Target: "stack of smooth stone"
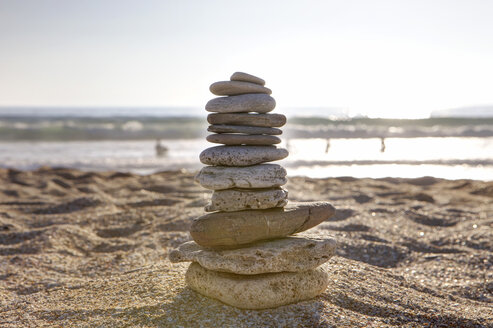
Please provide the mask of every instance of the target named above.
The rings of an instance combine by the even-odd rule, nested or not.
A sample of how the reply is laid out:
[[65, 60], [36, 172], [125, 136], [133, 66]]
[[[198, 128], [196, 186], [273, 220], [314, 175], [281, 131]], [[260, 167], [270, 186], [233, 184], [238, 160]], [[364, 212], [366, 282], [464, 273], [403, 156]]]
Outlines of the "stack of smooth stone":
[[206, 110], [213, 113], [208, 116], [209, 132], [215, 132], [206, 138], [209, 142], [223, 144], [204, 150], [200, 155], [201, 162], [209, 166], [204, 167], [195, 178], [204, 188], [213, 190], [211, 201], [204, 209], [210, 213], [193, 220], [190, 232], [194, 240], [183, 244], [170, 253], [170, 261], [175, 262], [192, 262], [186, 274], [187, 285], [199, 293], [239, 308], [260, 309], [275, 307], [312, 298], [323, 292], [328, 285], [328, 273], [322, 265], [330, 259], [336, 248], [336, 241], [330, 237], [319, 238], [305, 234], [292, 235], [309, 229], [334, 215], [335, 210], [328, 202], [287, 203], [288, 192], [281, 187], [287, 182], [285, 169], [277, 164], [264, 164], [288, 157], [288, 150], [274, 146], [282, 141], [276, 135], [283, 134], [279, 128], [286, 123], [285, 115], [268, 113], [275, 108], [275, 100], [270, 96], [271, 90], [265, 87], [265, 81], [253, 75], [237, 72], [232, 75], [230, 80], [213, 83], [209, 88], [212, 93], [221, 97], [210, 100], [206, 106]]

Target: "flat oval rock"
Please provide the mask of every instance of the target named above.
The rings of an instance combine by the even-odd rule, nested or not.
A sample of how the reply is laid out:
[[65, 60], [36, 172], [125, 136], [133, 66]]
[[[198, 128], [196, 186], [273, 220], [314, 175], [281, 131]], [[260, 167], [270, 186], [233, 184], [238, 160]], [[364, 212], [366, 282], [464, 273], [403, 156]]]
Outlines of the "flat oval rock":
[[272, 111], [276, 105], [275, 99], [267, 94], [246, 94], [234, 96], [215, 98], [207, 102], [205, 109], [210, 112], [227, 113], [255, 112], [260, 113], [266, 113]]
[[262, 127], [245, 126], [237, 125], [211, 125], [207, 128], [209, 132], [222, 133], [237, 133], [257, 135], [259, 134], [270, 135], [282, 135], [282, 130], [276, 128]]
[[263, 210], [250, 210], [235, 212], [220, 212], [210, 213], [193, 220], [190, 230], [190, 233], [194, 241], [198, 244], [205, 247], [220, 248], [228, 247], [230, 248], [237, 247], [258, 241], [284, 237], [291, 235], [295, 233], [307, 230], [321, 223], [335, 214], [335, 209], [329, 202], [307, 202], [305, 203], [292, 203], [284, 208]]
[[286, 122], [286, 117], [281, 114], [260, 114], [238, 113], [214, 113], [208, 115], [207, 119], [210, 124], [221, 124], [242, 125], [258, 127], [279, 127], [283, 126]]
[[239, 275], [231, 273], [219, 272], [206, 269], [196, 263], [192, 263], [189, 267], [186, 274], [186, 282], [189, 287], [195, 291], [208, 297], [216, 299], [224, 303], [238, 308], [258, 310], [277, 307], [288, 304], [310, 299], [324, 292], [327, 287], [329, 280], [329, 276], [325, 267], [321, 266], [315, 269], [302, 272], [292, 272], [270, 273], [255, 275]]
[[281, 139], [277, 137], [268, 135], [254, 135], [232, 134], [214, 134], [207, 136], [206, 140], [212, 143], [216, 143], [228, 145], [268, 145], [279, 144], [281, 141]]
[[287, 203], [288, 192], [281, 188], [275, 188], [271, 189], [231, 189], [214, 191], [212, 195], [210, 204], [205, 207], [206, 212], [223, 211], [229, 212], [234, 211], [239, 211], [249, 209], [266, 209], [278, 207], [284, 207]]
[[272, 91], [270, 89], [260, 85], [254, 83], [238, 81], [220, 81], [213, 83], [210, 87], [210, 91], [214, 94], [220, 96], [231, 96], [245, 94], [259, 93], [271, 95]]
[[206, 269], [216, 271], [247, 275], [280, 272], [301, 272], [313, 269], [326, 262], [334, 255], [337, 245], [336, 239], [330, 237], [322, 238], [306, 235], [298, 235], [290, 237], [256, 243], [252, 246], [231, 250], [225, 250], [217, 251], [204, 248], [192, 241], [184, 243], [170, 253], [169, 257], [172, 262], [196, 262]]
[[289, 153], [286, 149], [281, 148], [277, 148], [273, 146], [218, 146], [214, 147], [208, 148], [201, 152], [200, 157], [200, 161], [204, 164], [208, 165], [229, 166], [246, 166], [279, 160], [287, 157]]
[[249, 82], [261, 85], [265, 85], [265, 81], [262, 79], [253, 75], [242, 72], [235, 72], [230, 78], [231, 81], [240, 81]]
[[278, 187], [287, 183], [286, 170], [281, 166], [277, 164], [260, 164], [251, 166], [241, 167], [211, 166], [207, 166], [202, 168], [195, 178], [195, 181], [205, 188], [214, 190], [218, 190], [234, 188], [265, 188]]

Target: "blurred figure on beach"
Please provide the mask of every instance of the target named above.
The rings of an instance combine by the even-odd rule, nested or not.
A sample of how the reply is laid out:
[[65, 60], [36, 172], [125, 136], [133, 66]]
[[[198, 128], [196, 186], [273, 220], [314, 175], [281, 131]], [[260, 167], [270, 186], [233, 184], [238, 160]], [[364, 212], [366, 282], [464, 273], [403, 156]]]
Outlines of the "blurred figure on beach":
[[327, 138], [326, 140], [326, 144], [325, 153], [327, 154], [330, 148], [330, 138]]
[[381, 139], [381, 146], [380, 151], [381, 153], [385, 152], [386, 147], [385, 142], [385, 138], [383, 137], [379, 138]]
[[161, 143], [161, 139], [157, 139], [156, 142], [155, 148], [156, 154], [157, 157], [161, 157], [165, 155], [168, 151], [168, 149], [167, 147], [162, 145]]

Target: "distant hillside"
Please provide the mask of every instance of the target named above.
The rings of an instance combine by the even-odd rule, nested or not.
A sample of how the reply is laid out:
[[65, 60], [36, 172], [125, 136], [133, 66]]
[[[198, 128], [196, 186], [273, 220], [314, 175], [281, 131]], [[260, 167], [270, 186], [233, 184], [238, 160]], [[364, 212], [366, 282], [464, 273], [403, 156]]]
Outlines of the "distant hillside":
[[489, 117], [493, 117], [493, 104], [488, 106], [473, 106], [450, 109], [433, 111], [430, 116], [433, 117], [461, 117], [466, 118]]

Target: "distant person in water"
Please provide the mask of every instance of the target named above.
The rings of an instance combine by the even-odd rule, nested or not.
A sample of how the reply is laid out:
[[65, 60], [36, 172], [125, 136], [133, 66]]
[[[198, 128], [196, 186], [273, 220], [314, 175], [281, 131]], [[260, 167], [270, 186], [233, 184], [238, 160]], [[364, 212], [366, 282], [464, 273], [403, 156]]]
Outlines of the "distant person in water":
[[325, 153], [327, 154], [329, 150], [330, 146], [330, 138], [327, 138], [326, 140], [326, 144]]
[[155, 149], [157, 158], [158, 157], [164, 156], [168, 151], [168, 149], [167, 147], [162, 145], [160, 139], [157, 139], [156, 142]]
[[385, 138], [383, 137], [379, 138], [381, 139], [381, 147], [380, 152], [383, 152], [381, 153], [385, 152], [386, 147], [385, 142]]

